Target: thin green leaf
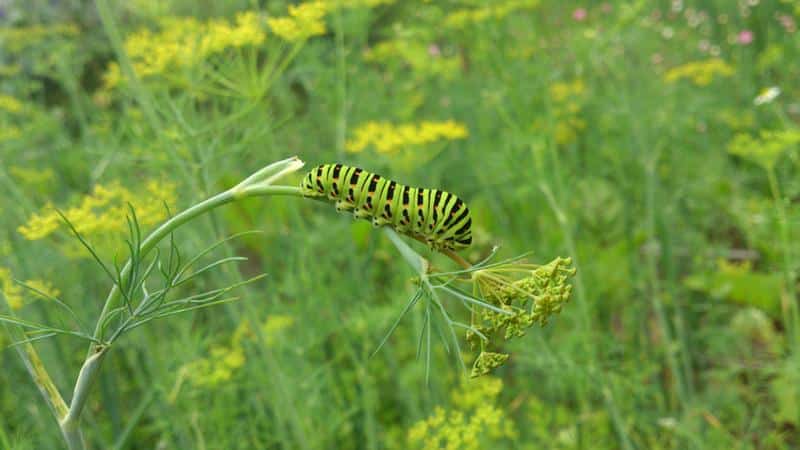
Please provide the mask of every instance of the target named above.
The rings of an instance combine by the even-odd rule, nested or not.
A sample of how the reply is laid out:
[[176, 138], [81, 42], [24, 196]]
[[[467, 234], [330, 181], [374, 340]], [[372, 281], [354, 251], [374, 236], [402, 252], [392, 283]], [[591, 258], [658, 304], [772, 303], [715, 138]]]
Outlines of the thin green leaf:
[[370, 358], [377, 354], [393, 333], [401, 321], [410, 310], [417, 302], [422, 295], [422, 291], [418, 290], [412, 298], [406, 305], [383, 338], [376, 349], [371, 353]]

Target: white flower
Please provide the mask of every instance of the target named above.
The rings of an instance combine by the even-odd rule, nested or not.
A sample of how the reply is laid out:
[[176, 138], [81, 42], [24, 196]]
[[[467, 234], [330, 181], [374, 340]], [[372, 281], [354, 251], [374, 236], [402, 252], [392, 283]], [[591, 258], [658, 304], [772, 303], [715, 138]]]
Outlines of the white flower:
[[760, 91], [762, 92], [754, 99], [754, 105], [760, 105], [772, 102], [776, 98], [779, 96], [781, 92], [779, 87], [773, 86]]

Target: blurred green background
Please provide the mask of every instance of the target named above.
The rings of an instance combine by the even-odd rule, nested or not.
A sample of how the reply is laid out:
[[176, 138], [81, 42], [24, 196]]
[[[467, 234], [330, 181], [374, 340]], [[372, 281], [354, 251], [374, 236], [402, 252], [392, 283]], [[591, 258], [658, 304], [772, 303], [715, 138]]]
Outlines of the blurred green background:
[[[296, 198], [251, 199], [224, 207], [183, 227], [174, 238], [188, 255], [238, 231], [261, 230], [224, 246], [220, 253], [250, 258], [196, 280], [197, 290], [227, 285], [264, 271], [269, 276], [238, 291], [240, 301], [151, 323], [124, 336], [109, 355], [86, 411], [85, 434], [92, 448], [448, 449], [788, 449], [800, 446], [800, 333], [797, 315], [797, 274], [800, 227], [800, 99], [800, 1], [741, 0], [564, 2], [555, 0], [437, 1], [347, 0], [295, 3], [282, 1], [12, 0], [0, 2], [0, 291], [15, 315], [41, 323], [70, 326], [62, 309], [13, 282], [21, 279], [64, 300], [87, 324], [95, 321], [111, 283], [53, 213], [59, 207], [110, 265], [126, 258], [126, 203], [133, 204], [146, 231], [173, 213], [223, 190], [272, 161], [296, 154], [310, 166], [334, 161], [359, 166], [408, 184], [446, 189], [467, 200], [473, 214], [475, 244], [462, 256], [476, 263], [499, 244], [498, 259], [532, 251], [532, 262], [570, 255], [577, 269], [573, 299], [550, 324], [508, 344], [509, 362], [489, 376], [469, 381], [441, 341], [434, 338], [430, 381], [417, 350], [424, 312], [415, 307], [376, 356], [371, 355], [414, 292], [413, 272], [384, 234], [318, 203]], [[0, 327], [0, 448], [38, 449], [64, 446], [55, 421]], [[86, 350], [86, 341], [56, 336], [35, 344], [62, 393], [68, 397]], [[445, 270], [453, 263], [413, 242], [409, 243]]]

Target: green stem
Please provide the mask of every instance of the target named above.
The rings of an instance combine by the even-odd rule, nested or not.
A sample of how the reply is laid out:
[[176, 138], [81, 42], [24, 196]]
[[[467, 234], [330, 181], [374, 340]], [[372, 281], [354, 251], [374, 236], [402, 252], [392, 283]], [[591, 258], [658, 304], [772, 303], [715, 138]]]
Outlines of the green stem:
[[[304, 164], [298, 159], [293, 157], [269, 165], [258, 171], [234, 187], [207, 199], [185, 210], [166, 221], [143, 240], [139, 248], [140, 257], [144, 257], [180, 226], [199, 216], [225, 204], [252, 196], [283, 195], [302, 196], [300, 187], [286, 186], [271, 186], [273, 182], [287, 174], [299, 170]], [[84, 449], [85, 445], [80, 428], [80, 419], [92, 386], [95, 383], [104, 359], [111, 346], [106, 344], [92, 344], [75, 383], [72, 400], [68, 410], [61, 399], [60, 404], [54, 400], [61, 398], [56, 389], [53, 395], [48, 390], [45, 394], [53, 407], [65, 440], [71, 450]], [[132, 272], [132, 261], [129, 259], [120, 273], [120, 277], [110, 291], [97, 322], [94, 333], [96, 341], [103, 341], [104, 324], [108, 315], [120, 302], [121, 293], [119, 286], [129, 283]], [[33, 377], [39, 386], [50, 386], [55, 387], [43, 367], [41, 367], [46, 379], [49, 383], [40, 384], [36, 376]], [[39, 361], [37, 356], [33, 361]]]
[[[216, 195], [185, 210], [164, 223], [150, 234], [142, 243], [140, 249], [142, 257], [146, 256], [159, 242], [180, 226], [201, 214], [233, 201], [235, 197], [233, 191], [229, 190]], [[118, 304], [121, 294], [119, 285], [127, 282], [131, 272], [131, 261], [129, 260], [121, 270], [121, 278], [111, 289], [98, 319], [93, 337], [100, 342], [103, 338], [103, 324], [110, 310]], [[90, 349], [90, 354], [94, 353], [97, 346], [93, 345]]]
[[[44, 398], [55, 418], [60, 421], [67, 414], [68, 408], [63, 398], [44, 365], [35, 348], [30, 342], [14, 346], [33, 382], [37, 387]], [[22, 329], [16, 325], [7, 325], [3, 321], [3, 325], [9, 336], [16, 342], [21, 342], [28, 338]], [[3, 300], [2, 304], [6, 304], [9, 315], [14, 316], [13, 310], [8, 306], [4, 296], [0, 295]]]
[[798, 350], [798, 344], [800, 341], [800, 336], [798, 336], [798, 314], [796, 301], [797, 297], [795, 282], [795, 275], [791, 252], [791, 239], [786, 209], [774, 168], [770, 167], [766, 171], [770, 189], [775, 209], [778, 215], [783, 262], [783, 268], [787, 292], [789, 297], [788, 310], [784, 317], [784, 325], [787, 329], [790, 340], [790, 348], [795, 351]]

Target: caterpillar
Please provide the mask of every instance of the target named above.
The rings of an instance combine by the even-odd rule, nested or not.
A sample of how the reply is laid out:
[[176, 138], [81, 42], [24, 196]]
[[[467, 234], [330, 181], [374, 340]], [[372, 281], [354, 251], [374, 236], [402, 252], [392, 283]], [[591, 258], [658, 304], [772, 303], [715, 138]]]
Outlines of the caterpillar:
[[336, 210], [340, 212], [351, 211], [354, 217], [372, 221], [373, 226], [388, 226], [403, 234], [422, 240], [435, 250], [456, 250], [468, 247], [472, 241], [470, 212], [466, 204], [455, 195], [441, 190], [410, 187], [356, 167], [339, 164], [326, 164], [314, 168], [303, 179], [301, 186], [303, 196], [335, 202]]

